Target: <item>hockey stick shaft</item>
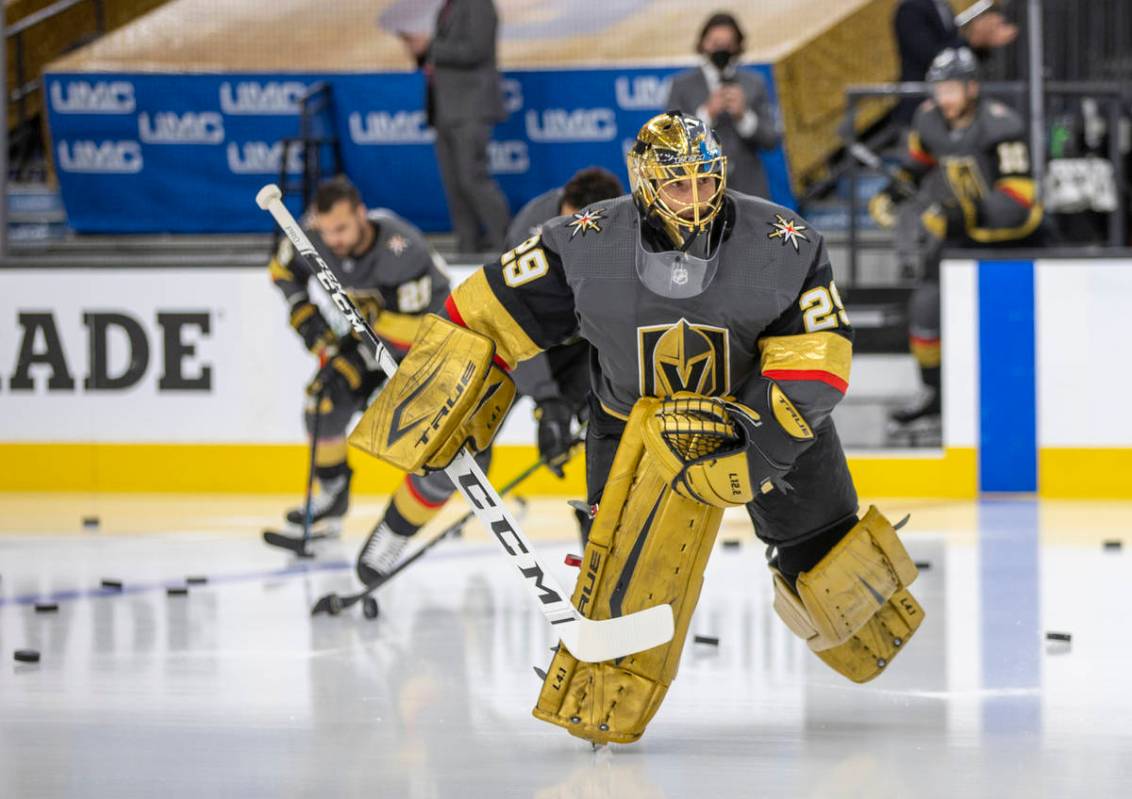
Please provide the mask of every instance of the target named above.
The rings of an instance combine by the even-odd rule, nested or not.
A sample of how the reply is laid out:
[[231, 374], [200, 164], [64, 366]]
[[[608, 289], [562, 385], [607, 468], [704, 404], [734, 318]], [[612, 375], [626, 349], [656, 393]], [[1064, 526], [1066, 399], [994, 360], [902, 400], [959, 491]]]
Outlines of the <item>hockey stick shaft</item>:
[[[586, 618], [573, 606], [567, 593], [534, 553], [525, 534], [468, 451], [462, 450], [444, 472], [471, 505], [476, 516], [494, 536], [520, 574], [523, 582], [548, 622], [555, 626], [560, 639], [580, 661], [594, 662], [612, 659], [654, 647], [671, 639], [674, 629], [671, 606], [659, 605], [621, 617], [597, 621]], [[282, 201], [279, 188], [271, 183], [258, 192], [256, 200], [260, 208], [270, 213], [356, 333], [371, 344], [379, 366], [391, 379], [397, 369], [396, 361], [346, 294], [337, 278]]]
[[325, 388], [320, 388], [315, 399], [314, 419], [311, 433], [309, 467], [304, 510], [303, 539], [304, 547], [310, 541], [313, 512], [312, 502], [313, 498], [313, 487], [316, 476], [318, 443], [320, 430], [322, 404]]
[[[469, 510], [432, 539], [398, 564], [394, 569], [357, 594], [359, 598], [374, 592], [425, 554], [428, 550], [466, 525], [475, 515], [474, 511]], [[505, 496], [518, 486], [544, 465], [545, 461], [541, 458], [498, 489], [500, 496]]]

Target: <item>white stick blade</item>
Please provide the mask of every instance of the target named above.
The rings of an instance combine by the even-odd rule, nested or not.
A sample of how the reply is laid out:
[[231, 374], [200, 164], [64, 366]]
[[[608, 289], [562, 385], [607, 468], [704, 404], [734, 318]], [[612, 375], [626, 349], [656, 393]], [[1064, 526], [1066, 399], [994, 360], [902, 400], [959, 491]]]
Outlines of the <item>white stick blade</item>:
[[580, 661], [593, 663], [617, 659], [661, 645], [671, 640], [674, 634], [674, 623], [671, 605], [663, 604], [620, 617], [597, 621], [584, 618], [568, 625], [568, 629], [559, 631], [561, 639], [571, 653]]
[[267, 184], [260, 189], [256, 196], [257, 205], [263, 210], [267, 210], [274, 201], [281, 199], [282, 195], [280, 188], [275, 184]]

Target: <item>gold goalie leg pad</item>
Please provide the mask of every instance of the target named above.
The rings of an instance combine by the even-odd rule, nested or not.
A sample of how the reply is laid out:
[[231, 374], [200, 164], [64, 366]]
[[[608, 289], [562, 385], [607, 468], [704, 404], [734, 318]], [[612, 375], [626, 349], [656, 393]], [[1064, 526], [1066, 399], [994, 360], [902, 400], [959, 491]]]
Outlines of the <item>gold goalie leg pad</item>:
[[918, 573], [891, 524], [874, 506], [816, 566], [798, 576], [795, 590], [784, 576], [772, 567], [775, 595], [774, 608], [789, 628], [830, 666], [852, 680], [864, 683], [879, 674], [905, 645], [923, 620], [924, 612], [906, 588], [913, 582]]
[[675, 634], [669, 643], [618, 660], [592, 664], [579, 662], [561, 645], [552, 662], [533, 713], [539, 719], [564, 727], [572, 734], [596, 743], [630, 743], [639, 739], [663, 700], [676, 673], [691, 617], [701, 592], [702, 578], [722, 517], [722, 511], [674, 493], [642, 441], [643, 421], [656, 410], [656, 400], [643, 399], [634, 407], [615, 456], [583, 558], [583, 570], [574, 591], [573, 603], [586, 616], [597, 620], [619, 616], [664, 603], [671, 603], [675, 620]]

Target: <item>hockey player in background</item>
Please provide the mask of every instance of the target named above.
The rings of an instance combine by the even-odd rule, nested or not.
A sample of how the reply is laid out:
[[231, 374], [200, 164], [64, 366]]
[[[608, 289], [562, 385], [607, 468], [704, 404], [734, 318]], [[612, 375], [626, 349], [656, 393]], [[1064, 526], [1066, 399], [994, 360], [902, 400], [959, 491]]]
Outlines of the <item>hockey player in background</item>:
[[[550, 470], [560, 477], [564, 476], [563, 467], [570, 454], [575, 419], [582, 423], [588, 414], [587, 399], [589, 392], [589, 344], [575, 335], [566, 342], [532, 358], [515, 370], [514, 377], [519, 393], [534, 400], [539, 454]], [[381, 522], [364, 543], [356, 562], [357, 577], [365, 584], [371, 584], [394, 567], [411, 537], [441, 509], [453, 492], [453, 488], [442, 472], [425, 477], [410, 475]], [[508, 232], [508, 248], [521, 245], [523, 241], [537, 235], [543, 223], [563, 214], [575, 214], [586, 204], [622, 195], [622, 186], [614, 175], [599, 167], [579, 171], [565, 186], [549, 190], [528, 202], [516, 217]], [[588, 515], [577, 510], [576, 515], [584, 544], [590, 521]]]
[[[1032, 175], [1026, 128], [1019, 114], [999, 102], [981, 97], [976, 56], [968, 48], [947, 48], [934, 59], [926, 79], [932, 86], [932, 97], [924, 102], [916, 113], [902, 161], [902, 174], [870, 200], [870, 213], [881, 227], [891, 228], [898, 224], [919, 226], [920, 231], [904, 231], [927, 240], [923, 281], [910, 300], [910, 347], [918, 362], [925, 390], [923, 398], [912, 407], [893, 413], [892, 420], [899, 429], [938, 427], [941, 410], [941, 357], [939, 267], [943, 247], [989, 248], [1039, 246], [1042, 240], [1043, 211]], [[897, 202], [908, 199], [921, 205], [922, 213], [896, 215]]]
[[[537, 440], [540, 453], [554, 472], [562, 477], [560, 461], [566, 457], [573, 421], [583, 422], [588, 416], [590, 346], [581, 336], [573, 336], [568, 341], [526, 361], [515, 369], [512, 376], [520, 394], [531, 397], [536, 406]], [[622, 184], [614, 174], [600, 167], [587, 167], [575, 173], [566, 184], [549, 190], [529, 201], [513, 219], [508, 231], [506, 249], [515, 249], [530, 237], [539, 235], [543, 224], [558, 216], [574, 216], [593, 203], [614, 198], [625, 193]], [[584, 544], [590, 521], [587, 514], [576, 510]]]
[[[439, 310], [450, 288], [443, 261], [431, 251], [420, 232], [408, 222], [387, 210], [368, 211], [351, 181], [341, 176], [323, 182], [316, 191], [306, 231], [345, 289], [397, 359], [405, 355], [424, 314]], [[324, 364], [306, 388], [304, 419], [309, 436], [313, 432], [316, 413], [320, 415], [318, 440], [314, 442], [318, 494], [312, 498], [312, 527], [328, 535], [336, 535], [347, 512], [352, 472], [347, 460], [346, 431], [351, 420], [386, 379], [368, 351], [338, 318], [332, 305], [325, 304], [325, 313], [308, 291], [312, 275], [285, 238], [269, 265], [271, 278], [288, 303], [291, 324], [308, 350]], [[302, 527], [305, 517], [305, 506], [288, 511], [285, 518], [292, 526]], [[397, 496], [411, 489], [404, 485]]]
[[[429, 316], [404, 363], [350, 436], [352, 444], [406, 470], [425, 472], [446, 466], [462, 445], [482, 450], [506, 407], [508, 369], [579, 332], [592, 345], [590, 418], [586, 444], [588, 500], [598, 506], [572, 601], [589, 618], [608, 618], [669, 602], [677, 631], [669, 643], [615, 662], [583, 663], [559, 646], [533, 713], [593, 743], [629, 743], [640, 738], [673, 679], [724, 508], [746, 506], [758, 536], [771, 547], [770, 570], [777, 614], [827, 665], [859, 683], [880, 674], [918, 628], [924, 614], [907, 589], [918, 573], [890, 523], [875, 507], [859, 517], [857, 496], [830, 412], [848, 387], [853, 335], [821, 236], [786, 208], [726, 189], [726, 160], [713, 133], [697, 117], [671, 112], [655, 116], [641, 129], [627, 157], [632, 193], [550, 221], [541, 232], [462, 282], [444, 305], [449, 321]], [[440, 414], [465, 392], [467, 412]]]

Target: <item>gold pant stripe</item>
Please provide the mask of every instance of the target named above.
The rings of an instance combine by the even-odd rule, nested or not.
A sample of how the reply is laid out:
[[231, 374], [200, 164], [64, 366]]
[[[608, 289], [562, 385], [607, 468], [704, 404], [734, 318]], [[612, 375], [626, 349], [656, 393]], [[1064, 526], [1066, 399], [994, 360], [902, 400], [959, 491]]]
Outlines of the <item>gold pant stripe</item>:
[[435, 506], [425, 504], [418, 498], [412, 490], [410, 484], [411, 478], [407, 476], [393, 495], [392, 501], [397, 510], [407, 521], [418, 527], [422, 527], [437, 515], [444, 505]]
[[510, 368], [542, 351], [510, 314], [495, 295], [487, 281], [485, 271], [481, 268], [454, 290], [449, 301], [449, 311], [454, 304], [459, 319], [452, 320], [492, 339], [497, 345], [497, 354]]
[[912, 337], [910, 340], [910, 349], [920, 367], [929, 368], [933, 368], [941, 366], [941, 344], [939, 339], [928, 340]]
[[335, 466], [346, 461], [347, 457], [347, 442], [345, 438], [328, 439], [316, 441], [315, 454], [316, 466], [323, 467]]

